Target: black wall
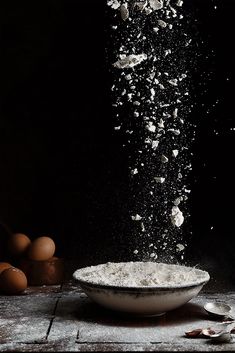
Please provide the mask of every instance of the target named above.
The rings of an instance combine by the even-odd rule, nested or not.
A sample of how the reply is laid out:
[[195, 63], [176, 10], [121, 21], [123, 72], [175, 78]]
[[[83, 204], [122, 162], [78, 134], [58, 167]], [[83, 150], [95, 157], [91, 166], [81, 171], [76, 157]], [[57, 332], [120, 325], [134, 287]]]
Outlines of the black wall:
[[[208, 81], [200, 79], [196, 83], [198, 108], [194, 112], [197, 123], [197, 138], [194, 146], [192, 194], [192, 216], [193, 238], [188, 249], [188, 258], [194, 258], [197, 263], [203, 263], [215, 276], [235, 281], [235, 207], [234, 203], [235, 189], [235, 145], [234, 141], [235, 111], [234, 103], [235, 93], [234, 69], [235, 65], [235, 1], [227, 0], [222, 2], [210, 1], [194, 1], [194, 8], [198, 20], [198, 28], [202, 43], [201, 47], [204, 57], [199, 68], [199, 74], [210, 72]], [[213, 6], [217, 6], [216, 11]]]
[[[104, 1], [50, 1], [45, 2], [17, 3], [10, 1], [1, 3], [1, 56], [3, 60], [1, 67], [0, 167], [0, 219], [14, 231], [25, 232], [33, 238], [40, 235], [51, 235], [56, 241], [58, 255], [76, 259], [81, 264], [85, 264], [129, 258], [131, 239], [126, 236], [119, 237], [123, 230], [120, 220], [125, 210], [125, 201], [127, 197], [126, 174], [127, 157], [120, 147], [120, 143], [113, 134], [113, 123], [110, 111], [108, 75], [104, 60], [104, 49], [108, 35], [104, 35], [109, 19], [105, 18]], [[202, 40], [207, 44], [201, 46], [206, 53], [213, 49], [215, 55], [200, 62], [199, 73], [212, 71], [211, 80], [201, 88], [199, 74], [195, 80], [197, 106], [192, 113], [198, 125], [194, 150], [192, 190], [192, 210], [193, 236], [187, 252], [187, 260], [194, 262], [200, 262], [214, 269], [223, 267], [231, 280], [234, 276], [235, 259], [234, 152], [234, 132], [229, 129], [234, 126], [234, 78], [235, 2], [231, 0], [217, 1], [187, 0], [186, 5], [198, 19], [197, 27]], [[212, 107], [217, 98], [218, 104]], [[214, 5], [218, 6], [217, 10], [213, 9]]]

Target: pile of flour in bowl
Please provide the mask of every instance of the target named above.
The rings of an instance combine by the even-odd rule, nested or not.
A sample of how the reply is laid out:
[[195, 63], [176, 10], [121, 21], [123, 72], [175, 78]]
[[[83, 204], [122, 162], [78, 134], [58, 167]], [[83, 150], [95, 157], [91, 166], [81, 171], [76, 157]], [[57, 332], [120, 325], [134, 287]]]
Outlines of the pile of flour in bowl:
[[117, 263], [111, 262], [107, 263], [80, 269], [75, 272], [75, 277], [79, 280], [85, 281], [102, 285], [109, 285], [125, 287], [140, 287], [163, 286], [188, 285], [209, 279], [209, 275], [204, 271], [195, 268], [171, 264], [148, 262], [121, 262]]

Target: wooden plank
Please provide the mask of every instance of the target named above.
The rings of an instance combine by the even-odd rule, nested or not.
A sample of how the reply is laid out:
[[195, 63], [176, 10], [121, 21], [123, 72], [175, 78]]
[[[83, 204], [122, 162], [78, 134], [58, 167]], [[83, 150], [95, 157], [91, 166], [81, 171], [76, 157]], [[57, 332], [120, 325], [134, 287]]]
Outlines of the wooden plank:
[[47, 288], [47, 290], [44, 288], [29, 288], [23, 295], [17, 296], [0, 296], [0, 351], [2, 344], [13, 342], [18, 343], [31, 343], [40, 342], [44, 343], [47, 338], [48, 333], [54, 313], [54, 309], [58, 298], [58, 290], [54, 291], [55, 288]]
[[212, 344], [199, 345], [195, 342], [196, 343], [187, 346], [175, 343], [155, 344], [118, 344], [114, 343], [110, 344], [86, 344], [77, 346], [78, 351], [87, 352], [104, 352], [120, 351], [122, 352], [133, 351], [142, 352], [140, 351], [151, 352], [164, 352], [162, 351], [171, 352], [204, 352], [219, 351], [219, 352], [223, 351], [227, 352], [234, 351], [234, 343], [226, 344], [222, 344], [218, 345]]
[[225, 301], [234, 306], [235, 300], [235, 292], [221, 294], [211, 293], [202, 293], [189, 303], [180, 308], [161, 317], [137, 318], [122, 315], [105, 309], [90, 301], [75, 284], [70, 283], [60, 288], [29, 288], [24, 296], [0, 297], [0, 352], [10, 352], [17, 351], [21, 352], [86, 351], [178, 351], [235, 351], [235, 343], [222, 344], [216, 345], [203, 338], [189, 339], [184, 335], [185, 331], [200, 327], [207, 327], [214, 323], [203, 309], [203, 305], [208, 301], [218, 300]]
[[80, 286], [72, 280], [70, 281], [69, 281], [63, 284], [61, 289], [61, 293], [63, 293], [67, 295], [70, 294], [75, 293], [73, 294], [77, 293], [81, 293], [83, 292]]
[[44, 344], [41, 343], [39, 344], [11, 343], [0, 345], [0, 351], [3, 352], [55, 352], [67, 352], [71, 351], [72, 352], [81, 351], [80, 347], [79, 347], [75, 344], [71, 344], [70, 342], [65, 339], [61, 340], [55, 344], [54, 342], [50, 343], [47, 342]]
[[104, 342], [127, 343], [156, 343], [158, 342], [163, 343], [176, 342], [180, 340], [183, 344], [187, 344], [188, 340], [184, 335], [185, 332], [197, 327], [209, 327], [212, 323], [208, 315], [203, 309], [203, 305], [206, 301], [204, 297], [198, 297], [189, 303], [178, 309], [170, 312], [161, 317], [138, 318], [122, 315], [107, 310], [94, 304], [88, 299], [81, 300], [79, 297], [70, 297], [70, 310], [74, 310], [74, 317], [78, 319], [77, 328], [79, 333], [77, 339], [77, 343], [99, 343]]
[[[46, 340], [47, 334], [50, 324], [50, 319], [38, 318], [22, 318], [18, 320], [6, 320], [0, 321], [0, 344], [6, 343], [14, 341], [16, 343], [37, 343], [41, 342], [42, 344]], [[1, 346], [0, 349], [1, 351]]]
[[170, 312], [162, 317], [136, 318], [132, 318], [109, 311], [91, 302], [84, 294], [71, 292], [68, 296], [63, 296], [58, 305], [55, 319], [52, 326], [48, 339], [49, 344], [61, 345], [61, 338], [66, 339], [68, 346], [80, 349], [95, 350], [99, 347], [110, 349], [115, 346], [115, 350], [118, 346], [122, 350], [124, 344], [128, 345], [128, 350], [131, 346], [141, 348], [154, 345], [156, 347], [161, 346], [161, 349], [170, 350], [177, 344], [178, 349], [191, 350], [200, 347], [202, 351], [206, 348], [205, 343], [207, 340], [201, 338], [196, 341], [185, 337], [184, 333], [195, 328], [211, 326], [214, 322], [210, 320], [208, 314], [204, 311], [203, 306], [208, 300], [224, 300], [231, 304], [235, 303], [235, 293], [219, 295], [210, 293], [208, 297], [201, 295], [197, 297], [191, 302], [176, 310]]
[[77, 306], [83, 299], [84, 293], [72, 293], [68, 292], [68, 294], [62, 296], [57, 306], [56, 313], [53, 323], [48, 336], [48, 342], [56, 344], [62, 340], [66, 340], [72, 343], [76, 342], [78, 334], [78, 320], [76, 314]]
[[202, 345], [203, 344], [198, 345], [197, 341], [194, 342], [187, 346], [177, 343], [173, 344], [169, 343], [161, 344], [151, 344], [147, 343], [139, 344], [129, 344], [125, 343], [121, 344], [117, 343], [106, 343], [80, 344], [72, 343], [66, 340], [58, 344], [50, 343], [45, 345], [41, 344], [5, 344], [0, 346], [1, 347], [0, 351], [3, 352], [68, 352], [113, 352], [121, 351], [119, 352], [135, 351], [139, 352], [143, 351], [152, 352], [201, 352], [231, 352], [235, 351], [235, 343], [217, 344], [210, 344], [206, 342]]

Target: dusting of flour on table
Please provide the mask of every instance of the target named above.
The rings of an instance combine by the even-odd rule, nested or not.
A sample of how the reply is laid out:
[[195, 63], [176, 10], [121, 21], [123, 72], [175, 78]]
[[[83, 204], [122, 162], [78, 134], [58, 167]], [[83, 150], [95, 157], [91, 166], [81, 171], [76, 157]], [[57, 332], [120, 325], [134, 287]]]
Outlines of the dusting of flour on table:
[[102, 285], [108, 285], [134, 287], [168, 286], [181, 285], [188, 285], [205, 279], [210, 276], [205, 272], [195, 268], [177, 265], [151, 262], [122, 262], [118, 263], [108, 262], [108, 263], [95, 266], [86, 267], [76, 271], [74, 276], [78, 279]]

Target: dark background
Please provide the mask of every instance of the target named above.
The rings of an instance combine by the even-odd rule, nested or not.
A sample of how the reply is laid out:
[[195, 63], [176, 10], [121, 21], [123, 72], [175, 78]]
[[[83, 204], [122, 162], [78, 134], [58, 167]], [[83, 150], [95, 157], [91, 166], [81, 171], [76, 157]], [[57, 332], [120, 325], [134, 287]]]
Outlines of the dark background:
[[[121, 214], [125, 208], [127, 158], [113, 132], [113, 121], [110, 115], [109, 78], [104, 59], [104, 48], [107, 44], [104, 32], [109, 21], [105, 16], [105, 1], [58, 1], [51, 0], [44, 2], [1, 2], [0, 8], [1, 40], [1, 107], [0, 130], [0, 220], [14, 231], [24, 232], [32, 238], [42, 235], [51, 235], [57, 244], [57, 255], [76, 260], [79, 265], [129, 259], [131, 239], [122, 234]], [[198, 20], [197, 25], [200, 41], [205, 43], [198, 49], [203, 51], [195, 80], [195, 95], [196, 107], [192, 113], [197, 125], [197, 132], [194, 150], [191, 205], [193, 233], [186, 255], [187, 261], [193, 264], [197, 263], [211, 271], [215, 277], [225, 277], [235, 282], [235, 217], [234, 132], [229, 129], [234, 126], [234, 84], [235, 2], [231, 0], [216, 1], [188, 0], [186, 6]], [[212, 72], [208, 81], [202, 78], [205, 72]], [[214, 49], [214, 56], [206, 55]], [[219, 103], [213, 107], [217, 99]]]

